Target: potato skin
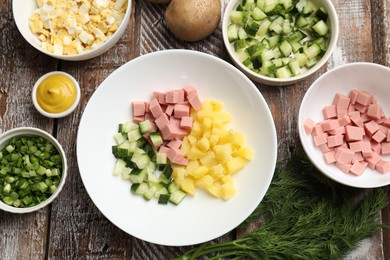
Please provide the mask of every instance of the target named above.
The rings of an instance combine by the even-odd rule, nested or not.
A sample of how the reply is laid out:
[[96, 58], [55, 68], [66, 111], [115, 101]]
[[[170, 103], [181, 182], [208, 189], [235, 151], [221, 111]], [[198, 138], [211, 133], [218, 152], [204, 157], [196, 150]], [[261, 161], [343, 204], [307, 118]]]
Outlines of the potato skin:
[[158, 4], [167, 4], [171, 2], [171, 0], [146, 0], [146, 1]]
[[221, 16], [221, 0], [172, 0], [165, 12], [165, 21], [170, 31], [179, 39], [186, 41], [198, 41], [207, 37], [213, 33], [218, 26]]

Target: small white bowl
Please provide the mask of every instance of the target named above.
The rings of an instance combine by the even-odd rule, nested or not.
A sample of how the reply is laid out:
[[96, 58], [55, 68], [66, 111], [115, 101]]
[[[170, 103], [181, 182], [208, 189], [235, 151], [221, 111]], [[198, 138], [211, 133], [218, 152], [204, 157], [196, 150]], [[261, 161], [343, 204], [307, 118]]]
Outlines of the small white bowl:
[[37, 5], [36, 0], [13, 0], [12, 6], [13, 12], [13, 16], [18, 29], [27, 42], [35, 48], [43, 53], [58, 59], [64, 60], [77, 61], [90, 59], [98, 56], [102, 54], [111, 48], [120, 39], [127, 27], [129, 19], [131, 15], [132, 1], [128, 1], [126, 12], [123, 20], [114, 34], [108, 38], [105, 42], [96, 48], [87, 51], [79, 54], [69, 55], [59, 55], [49, 52], [45, 50], [41, 47], [40, 41], [36, 35], [32, 33], [30, 29], [29, 22], [29, 18], [33, 12], [37, 9]]
[[[390, 93], [388, 84], [390, 81], [390, 69], [380, 65], [372, 63], [363, 63], [353, 63], [337, 67], [327, 72], [317, 79], [310, 87], [306, 93], [302, 101], [299, 112], [298, 125], [300, 139], [304, 149], [309, 158], [316, 167], [323, 173], [330, 178], [338, 182], [349, 186], [363, 188], [369, 188], [385, 186], [390, 184], [390, 173], [382, 174], [367, 167], [362, 176], [355, 176], [351, 174], [345, 174], [333, 164], [326, 164], [321, 151], [315, 146], [311, 135], [307, 135], [303, 125], [306, 119], [311, 118], [315, 123], [323, 121], [322, 108], [331, 104], [336, 93], [348, 95], [352, 89], [364, 90], [373, 95], [383, 109], [386, 116], [390, 117]], [[390, 156], [381, 156], [384, 160], [390, 160]]]
[[[76, 108], [79, 103], [81, 94], [80, 88], [79, 84], [75, 78], [69, 74], [61, 71], [54, 71], [43, 75], [37, 80], [33, 87], [32, 94], [32, 99], [34, 106], [38, 111], [41, 114], [47, 117], [52, 118], [59, 118], [67, 116], [73, 112]], [[37, 89], [43, 80], [52, 75], [56, 75], [57, 74], [62, 75], [68, 77], [74, 83], [76, 90], [76, 98], [74, 102], [71, 107], [64, 111], [59, 113], [52, 113], [48, 112], [41, 108], [37, 101], [36, 94], [37, 96]]]
[[310, 0], [318, 6], [323, 6], [327, 10], [328, 14], [328, 24], [330, 32], [330, 37], [327, 50], [321, 60], [317, 62], [317, 64], [300, 75], [295, 76], [288, 78], [274, 78], [262, 75], [252, 71], [245, 66], [238, 58], [234, 49], [234, 45], [229, 42], [228, 37], [227, 28], [230, 23], [230, 15], [232, 11], [236, 9], [239, 4], [242, 3], [242, 0], [231, 0], [227, 6], [224, 13], [222, 26], [223, 38], [224, 44], [234, 64], [245, 74], [252, 80], [262, 84], [274, 86], [280, 86], [291, 85], [300, 81], [311, 75], [321, 68], [325, 64], [332, 54], [335, 48], [337, 41], [339, 33], [338, 17], [335, 8], [330, 0]]
[[67, 175], [67, 162], [66, 155], [62, 147], [58, 141], [50, 134], [42, 130], [37, 128], [27, 127], [18, 127], [5, 132], [0, 135], [0, 147], [1, 149], [9, 143], [12, 138], [26, 136], [37, 136], [42, 137], [52, 143], [59, 153], [61, 157], [62, 161], [62, 174], [60, 183], [56, 190], [48, 199], [37, 205], [32, 207], [24, 208], [19, 208], [11, 206], [6, 204], [0, 200], [0, 209], [8, 212], [15, 213], [29, 213], [41, 209], [49, 204], [58, 196], [62, 189], [65, 183]]

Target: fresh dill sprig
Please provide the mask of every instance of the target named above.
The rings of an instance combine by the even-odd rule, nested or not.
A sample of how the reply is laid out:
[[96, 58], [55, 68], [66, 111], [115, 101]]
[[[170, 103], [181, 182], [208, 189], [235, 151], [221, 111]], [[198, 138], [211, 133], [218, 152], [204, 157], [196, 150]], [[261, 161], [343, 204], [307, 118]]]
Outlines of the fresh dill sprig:
[[287, 164], [279, 163], [276, 168], [274, 178], [266, 195], [260, 205], [242, 225], [243, 228], [249, 223], [261, 219], [261, 226], [247, 235], [233, 241], [216, 244], [206, 243], [185, 253], [176, 259], [196, 259], [200, 257], [207, 257], [207, 259], [238, 259], [242, 258], [263, 259], [338, 259], [357, 247], [360, 241], [364, 238], [372, 235], [385, 225], [378, 223], [377, 216], [381, 209], [388, 205], [389, 201], [383, 188], [365, 190], [349, 187], [335, 182], [326, 177], [315, 168], [306, 157], [296, 156], [289, 160]]

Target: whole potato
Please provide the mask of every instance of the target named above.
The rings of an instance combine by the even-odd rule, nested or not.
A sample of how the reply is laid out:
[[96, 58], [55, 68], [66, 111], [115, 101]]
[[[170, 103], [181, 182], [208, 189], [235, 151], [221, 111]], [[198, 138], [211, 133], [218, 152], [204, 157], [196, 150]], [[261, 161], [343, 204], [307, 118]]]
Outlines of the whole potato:
[[218, 26], [221, 16], [221, 0], [172, 0], [165, 12], [165, 21], [170, 31], [179, 39], [187, 41], [196, 41], [201, 40], [212, 34]]
[[147, 1], [158, 4], [167, 4], [171, 2], [171, 0], [147, 0]]

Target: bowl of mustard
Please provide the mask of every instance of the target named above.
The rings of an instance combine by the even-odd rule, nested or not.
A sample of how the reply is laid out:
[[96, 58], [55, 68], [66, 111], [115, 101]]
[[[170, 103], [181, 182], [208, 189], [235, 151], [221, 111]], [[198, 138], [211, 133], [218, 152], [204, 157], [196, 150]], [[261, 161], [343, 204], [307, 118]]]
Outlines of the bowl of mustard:
[[76, 79], [67, 73], [60, 71], [52, 71], [40, 77], [35, 84], [32, 91], [32, 97], [33, 103], [38, 112], [47, 117], [52, 118], [59, 118], [67, 116], [75, 110], [80, 100], [80, 87]]

